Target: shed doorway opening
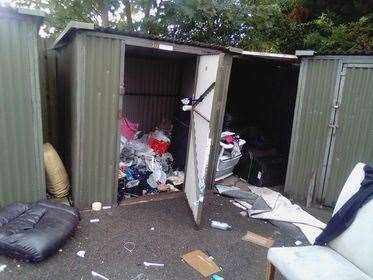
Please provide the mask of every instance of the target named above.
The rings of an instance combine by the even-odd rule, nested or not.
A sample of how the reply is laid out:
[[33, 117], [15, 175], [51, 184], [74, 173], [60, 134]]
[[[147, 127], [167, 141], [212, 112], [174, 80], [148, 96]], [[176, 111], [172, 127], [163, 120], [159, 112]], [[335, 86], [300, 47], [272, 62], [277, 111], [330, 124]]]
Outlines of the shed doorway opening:
[[[221, 140], [221, 148], [217, 168], [216, 179], [218, 180], [234, 174], [254, 185], [266, 187], [279, 187], [281, 191], [285, 182], [287, 163], [289, 152], [293, 118], [297, 89], [299, 70], [299, 65], [293, 61], [277, 59], [267, 59], [249, 56], [245, 57], [241, 56], [233, 59]], [[229, 147], [235, 140], [238, 144], [236, 149]]]
[[121, 203], [131, 198], [141, 197], [183, 191], [189, 132], [190, 112], [183, 111], [181, 99], [193, 96], [195, 87], [197, 56], [189, 54], [169, 52], [157, 49], [126, 46], [125, 49], [122, 106], [119, 127], [120, 142], [117, 203]]

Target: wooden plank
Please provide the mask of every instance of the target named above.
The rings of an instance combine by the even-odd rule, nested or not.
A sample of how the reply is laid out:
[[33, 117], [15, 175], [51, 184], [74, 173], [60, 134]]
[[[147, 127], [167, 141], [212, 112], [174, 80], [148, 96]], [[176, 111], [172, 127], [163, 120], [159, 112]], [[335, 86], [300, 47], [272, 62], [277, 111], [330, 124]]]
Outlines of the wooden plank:
[[275, 274], [276, 269], [275, 268], [273, 264], [269, 262], [267, 262], [266, 269], [266, 280], [274, 280]]
[[242, 240], [251, 242], [252, 243], [256, 244], [263, 247], [270, 248], [274, 244], [274, 240], [270, 238], [267, 238], [265, 237], [252, 232], [248, 231], [246, 235], [242, 237]]

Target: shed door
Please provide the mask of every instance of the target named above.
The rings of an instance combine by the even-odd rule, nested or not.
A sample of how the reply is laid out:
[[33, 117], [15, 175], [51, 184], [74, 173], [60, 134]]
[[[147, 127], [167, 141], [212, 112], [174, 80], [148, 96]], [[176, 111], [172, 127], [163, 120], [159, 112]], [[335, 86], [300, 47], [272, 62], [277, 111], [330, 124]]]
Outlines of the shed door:
[[331, 205], [335, 202], [342, 187], [349, 174], [357, 162], [373, 163], [373, 100], [372, 96], [373, 82], [373, 64], [344, 64], [341, 76], [341, 81], [338, 96], [338, 103], [333, 107], [336, 111], [334, 123], [329, 124], [333, 129], [327, 170], [323, 193], [323, 202], [327, 205]]
[[[197, 225], [200, 223], [202, 206], [207, 179], [208, 164], [210, 155], [212, 141], [210, 127], [210, 122], [213, 118], [213, 106], [214, 95], [216, 91], [216, 87], [209, 92], [202, 102], [193, 107], [191, 115], [188, 150], [187, 159], [187, 164], [185, 180], [185, 191], [188, 202], [193, 214], [194, 219]], [[197, 75], [195, 92], [193, 98], [196, 99], [202, 95], [216, 80], [219, 64], [219, 55], [200, 56], [197, 71]]]

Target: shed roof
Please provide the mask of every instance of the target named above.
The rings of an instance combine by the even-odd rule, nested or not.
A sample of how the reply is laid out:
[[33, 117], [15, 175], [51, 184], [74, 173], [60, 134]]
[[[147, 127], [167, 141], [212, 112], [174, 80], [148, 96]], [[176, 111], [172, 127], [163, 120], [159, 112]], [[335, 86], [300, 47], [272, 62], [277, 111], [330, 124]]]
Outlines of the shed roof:
[[371, 50], [359, 50], [339, 51], [331, 51], [319, 52], [312, 50], [297, 50], [295, 54], [296, 56], [301, 57], [323, 56], [373, 56], [373, 51]]
[[[297, 56], [288, 54], [283, 54], [260, 52], [246, 51], [242, 49], [233, 47], [226, 47], [218, 45], [204, 43], [193, 41], [186, 41], [164, 37], [160, 37], [137, 32], [131, 32], [109, 28], [96, 27], [93, 23], [86, 23], [74, 21], [71, 21], [56, 39], [52, 46], [55, 49], [60, 47], [67, 42], [72, 34], [79, 30], [96, 32], [99, 34], [117, 36], [122, 36], [128, 38], [134, 38], [154, 41], [167, 44], [198, 48], [213, 51], [216, 53], [223, 52], [230, 53], [245, 57], [256, 57], [273, 60], [296, 61], [298, 60]], [[166, 51], [168, 46], [159, 44], [159, 49], [162, 49], [163, 46]]]
[[0, 7], [0, 13], [3, 14], [13, 15], [26, 16], [31, 16], [36, 18], [43, 19], [46, 15], [46, 13], [40, 10], [32, 9], [18, 8], [4, 7]]

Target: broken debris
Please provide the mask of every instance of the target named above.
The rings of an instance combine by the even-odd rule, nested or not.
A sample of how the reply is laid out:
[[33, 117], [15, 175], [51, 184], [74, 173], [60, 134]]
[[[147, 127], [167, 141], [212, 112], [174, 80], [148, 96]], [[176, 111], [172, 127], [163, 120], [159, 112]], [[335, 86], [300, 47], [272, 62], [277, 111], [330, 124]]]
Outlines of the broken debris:
[[7, 266], [8, 265], [2, 264], [0, 266], [0, 272], [3, 272]]
[[91, 275], [94, 277], [100, 278], [101, 279], [108, 280], [110, 279], [96, 272], [92, 271], [91, 270]]
[[90, 223], [98, 223], [99, 221], [98, 217], [97, 219], [92, 219], [91, 218]]
[[255, 233], [248, 231], [246, 235], [242, 237], [242, 240], [251, 242], [252, 243], [268, 248], [272, 247], [274, 243], [274, 240], [271, 238], [267, 238]]
[[79, 257], [84, 258], [85, 256], [85, 251], [81, 250], [83, 251], [78, 251], [77, 254]]
[[233, 227], [228, 224], [223, 222], [215, 221], [211, 221], [211, 227], [218, 229], [225, 230], [231, 230], [232, 228]]
[[221, 270], [215, 263], [212, 259], [212, 258], [208, 256], [203, 252], [200, 250], [196, 250], [182, 256], [182, 259], [189, 265], [196, 270], [205, 277], [207, 277], [211, 275], [221, 271]]
[[148, 267], [152, 266], [157, 267], [164, 267], [164, 264], [162, 263], [145, 262], [143, 262], [144, 266]]

